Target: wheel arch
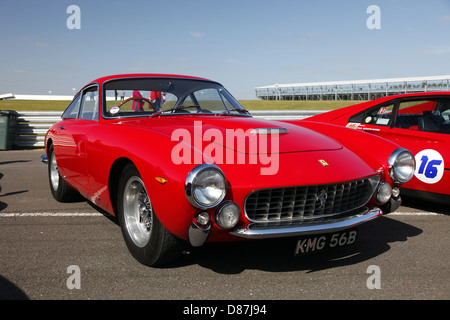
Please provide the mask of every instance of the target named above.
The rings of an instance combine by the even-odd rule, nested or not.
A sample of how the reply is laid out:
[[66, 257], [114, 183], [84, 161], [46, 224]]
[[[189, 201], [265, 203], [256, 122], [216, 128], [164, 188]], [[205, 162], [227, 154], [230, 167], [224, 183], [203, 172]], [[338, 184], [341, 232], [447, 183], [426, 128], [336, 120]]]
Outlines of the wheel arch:
[[48, 138], [48, 139], [45, 144], [45, 150], [47, 157], [48, 155], [48, 154], [50, 146], [54, 145], [53, 144], [53, 142], [52, 138]]
[[123, 170], [128, 164], [136, 165], [128, 158], [123, 157], [115, 160], [111, 167], [109, 174], [108, 181], [108, 185], [109, 195], [114, 214], [116, 216], [118, 215], [117, 200], [118, 190], [120, 181], [120, 177]]

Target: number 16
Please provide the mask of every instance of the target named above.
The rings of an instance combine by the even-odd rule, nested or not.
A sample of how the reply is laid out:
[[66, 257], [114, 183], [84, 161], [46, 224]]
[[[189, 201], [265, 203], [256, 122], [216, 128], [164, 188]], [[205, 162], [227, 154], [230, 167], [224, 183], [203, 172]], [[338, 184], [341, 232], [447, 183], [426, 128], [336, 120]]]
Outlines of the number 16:
[[438, 173], [437, 165], [438, 167], [442, 162], [442, 160], [433, 160], [429, 161], [428, 157], [424, 155], [421, 159], [421, 164], [418, 171], [418, 174], [424, 174], [425, 176], [426, 177], [431, 179], [436, 177]]

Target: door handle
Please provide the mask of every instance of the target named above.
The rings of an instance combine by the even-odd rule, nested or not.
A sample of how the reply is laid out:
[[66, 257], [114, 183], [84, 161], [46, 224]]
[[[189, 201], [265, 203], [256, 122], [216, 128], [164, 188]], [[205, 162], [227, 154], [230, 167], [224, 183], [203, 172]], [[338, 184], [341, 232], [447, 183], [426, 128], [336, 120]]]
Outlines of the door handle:
[[65, 127], [61, 125], [58, 127], [63, 130], [65, 129]]

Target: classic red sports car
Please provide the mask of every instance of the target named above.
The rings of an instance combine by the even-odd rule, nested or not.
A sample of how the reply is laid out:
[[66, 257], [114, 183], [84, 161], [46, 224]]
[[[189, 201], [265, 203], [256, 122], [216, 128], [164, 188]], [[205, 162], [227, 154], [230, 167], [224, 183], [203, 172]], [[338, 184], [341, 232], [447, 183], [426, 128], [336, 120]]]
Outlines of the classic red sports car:
[[404, 195], [418, 197], [446, 204], [450, 204], [450, 92], [429, 92], [425, 93], [406, 94], [386, 97], [336, 110], [308, 118], [308, 121], [317, 121], [335, 124], [371, 133], [392, 141], [413, 152], [417, 165], [414, 177], [407, 183], [402, 186]]
[[346, 128], [314, 122], [279, 122], [254, 119], [219, 83], [204, 79], [177, 75], [131, 74], [105, 77], [92, 81], [79, 92], [62, 115], [62, 120], [51, 127], [46, 136], [46, 152], [51, 193], [57, 201], [68, 201], [75, 191], [118, 218], [127, 246], [134, 257], [143, 264], [156, 265], [169, 262], [178, 257], [186, 244], [197, 248], [206, 242], [308, 236], [293, 242], [292, 252], [299, 254], [354, 243], [357, 232], [353, 228], [382, 214], [381, 208], [393, 211], [400, 203], [399, 186], [411, 178], [415, 167], [414, 157], [410, 152], [389, 141], [364, 133], [356, 133]]

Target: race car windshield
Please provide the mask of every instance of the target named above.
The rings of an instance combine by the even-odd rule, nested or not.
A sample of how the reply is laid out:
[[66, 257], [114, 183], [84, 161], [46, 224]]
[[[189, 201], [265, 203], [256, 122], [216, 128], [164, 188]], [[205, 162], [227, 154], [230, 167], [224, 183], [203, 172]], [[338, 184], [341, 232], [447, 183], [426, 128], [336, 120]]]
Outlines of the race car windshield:
[[248, 111], [243, 108], [220, 84], [209, 81], [193, 79], [163, 78], [129, 78], [109, 81], [103, 85], [103, 108], [102, 112], [105, 118], [146, 116], [185, 114], [206, 115], [204, 114], [225, 115], [229, 114], [238, 115], [249, 115]]

